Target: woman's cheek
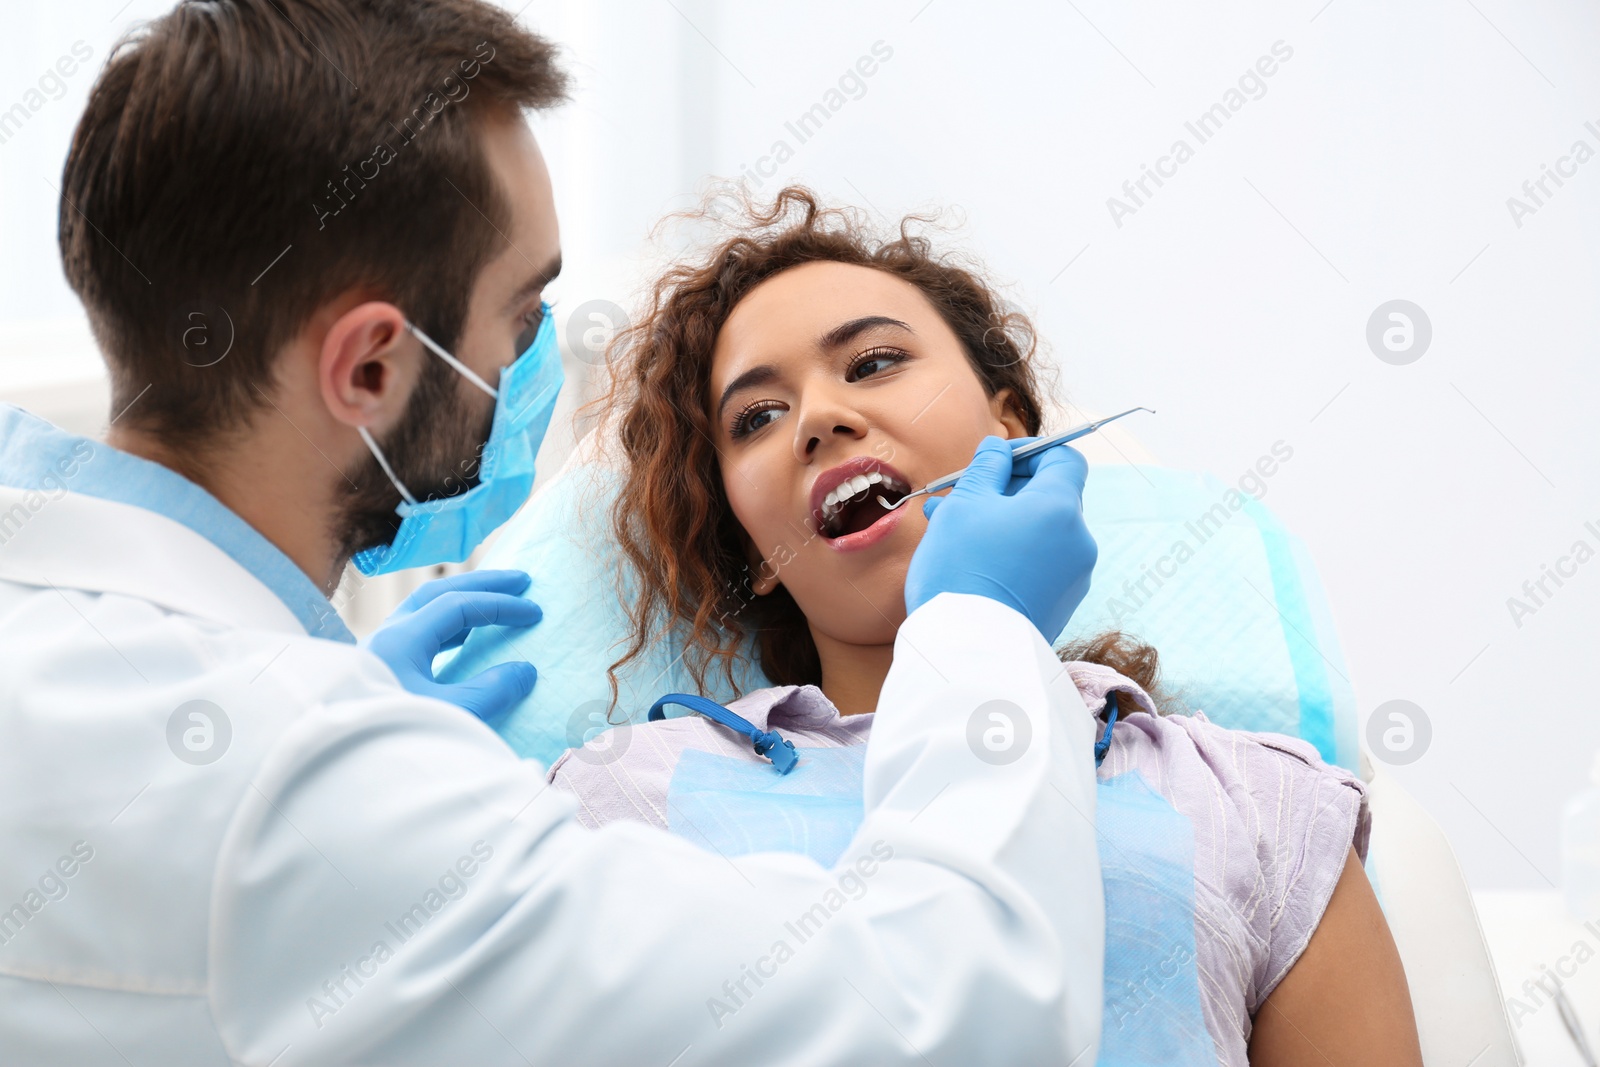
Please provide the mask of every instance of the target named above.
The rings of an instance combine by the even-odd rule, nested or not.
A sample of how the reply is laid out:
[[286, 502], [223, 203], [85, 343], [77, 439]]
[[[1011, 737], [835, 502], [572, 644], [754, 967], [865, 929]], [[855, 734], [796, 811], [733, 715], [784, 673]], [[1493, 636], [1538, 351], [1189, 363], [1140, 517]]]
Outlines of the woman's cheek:
[[771, 505], [759, 500], [743, 499], [738, 491], [729, 491], [729, 503], [736, 520], [749, 537], [761, 557], [761, 572], [768, 577], [790, 565], [794, 558], [796, 546], [790, 529], [783, 523], [773, 521], [778, 512], [774, 511]]

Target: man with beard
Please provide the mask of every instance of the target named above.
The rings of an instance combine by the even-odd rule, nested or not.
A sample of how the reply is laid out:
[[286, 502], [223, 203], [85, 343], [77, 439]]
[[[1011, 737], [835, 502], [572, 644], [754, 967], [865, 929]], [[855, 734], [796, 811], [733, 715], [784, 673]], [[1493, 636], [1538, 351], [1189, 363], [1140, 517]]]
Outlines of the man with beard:
[[[1103, 910], [1094, 838], [1091, 718], [1039, 632], [1058, 633], [1085, 588], [1095, 553], [1080, 516], [1081, 457], [1056, 451], [1013, 471], [1010, 450], [993, 441], [936, 513], [918, 553], [930, 578], [904, 627], [867, 760], [866, 816], [858, 839], [833, 871], [788, 855], [727, 860], [647, 827], [586, 831], [536, 763], [519, 761], [479, 717], [525, 696], [534, 668], [516, 663], [449, 689], [433, 681], [432, 656], [478, 624], [533, 625], [539, 609], [516, 596], [526, 575], [479, 574], [425, 589], [364, 649], [327, 603], [349, 560], [367, 575], [463, 558], [525, 500], [561, 375], [545, 290], [561, 263], [550, 178], [523, 111], [558, 104], [566, 88], [549, 44], [479, 0], [187, 0], [116, 47], [93, 89], [63, 172], [59, 243], [68, 280], [83, 301], [112, 377], [113, 415], [102, 441], [74, 436], [16, 408], [0, 408], [0, 1059], [21, 1064], [307, 1064], [1092, 1062], [1100, 1017]], [[1026, 720], [1032, 744], [1004, 765], [976, 757], [966, 741], [973, 715], [1000, 703]], [[822, 910], [827, 923], [768, 971], [786, 921]], [[738, 995], [736, 1018], [708, 1015], [707, 1002]], [[871, 887], [845, 902], [845, 878]]]

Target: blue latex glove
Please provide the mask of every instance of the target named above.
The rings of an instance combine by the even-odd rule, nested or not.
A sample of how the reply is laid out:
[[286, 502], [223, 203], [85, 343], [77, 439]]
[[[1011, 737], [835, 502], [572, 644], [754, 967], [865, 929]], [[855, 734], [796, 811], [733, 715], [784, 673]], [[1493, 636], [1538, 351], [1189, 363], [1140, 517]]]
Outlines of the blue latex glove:
[[1082, 494], [1088, 467], [1081, 453], [1067, 446], [1054, 447], [1014, 463], [1011, 449], [1033, 438], [1010, 441], [988, 436], [980, 445], [969, 468], [947, 496], [930, 498], [923, 507], [930, 524], [908, 567], [905, 590], [908, 613], [945, 591], [986, 596], [1021, 612], [1053, 643], [1087, 593], [1098, 550], [1082, 515]]
[[538, 673], [531, 663], [517, 661], [500, 664], [457, 684], [442, 684], [435, 680], [431, 664], [440, 652], [460, 646], [474, 628], [495, 625], [529, 627], [543, 618], [539, 606], [516, 595], [529, 587], [530, 577], [518, 570], [483, 570], [430, 581], [419, 587], [361, 644], [389, 665], [406, 691], [455, 704], [488, 723], [497, 720], [531, 692]]

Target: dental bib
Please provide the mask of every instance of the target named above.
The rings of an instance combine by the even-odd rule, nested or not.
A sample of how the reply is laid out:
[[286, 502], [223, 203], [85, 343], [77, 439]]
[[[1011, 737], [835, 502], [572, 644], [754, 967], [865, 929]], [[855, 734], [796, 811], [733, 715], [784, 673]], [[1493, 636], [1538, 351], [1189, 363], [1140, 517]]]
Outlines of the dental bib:
[[[1117, 690], [1111, 689], [1098, 713], [1104, 726], [1093, 749], [1098, 772], [1094, 810], [1106, 914], [1105, 986], [1098, 1064], [1118, 1067], [1219, 1064], [1223, 1058], [1210, 1027], [1222, 1027], [1229, 1063], [1246, 1049], [1238, 1032], [1227, 1035], [1232, 1017], [1249, 1006], [1226, 992], [1254, 982], [1247, 971], [1209, 973], [1214, 999], [1206, 1003], [1201, 971], [1218, 966], [1219, 954], [1196, 943], [1199, 928], [1251, 946], [1254, 930], [1224, 909], [1213, 863], [1200, 878], [1200, 840], [1214, 859], [1216, 813], [1210, 821], [1211, 837], [1199, 836], [1191, 815], [1178, 810], [1129, 759], [1132, 748], [1144, 744], [1155, 711], [1143, 695], [1127, 694], [1134, 719], [1121, 721]], [[685, 704], [715, 720], [714, 739], [683, 731], [661, 734], [656, 720], [613, 735], [651, 755], [636, 765], [626, 749], [590, 748], [557, 761], [551, 781], [556, 789], [571, 790], [598, 824], [608, 821], [616, 773], [630, 781], [626, 803], [658, 812], [666, 829], [723, 858], [758, 853], [797, 853], [832, 868], [861, 826], [870, 714], [844, 721], [813, 685], [752, 693], [728, 709], [700, 701]], [[744, 737], [755, 732], [794, 738], [794, 764], [785, 772], [745, 748]], [[1119, 725], [1137, 732], [1124, 738], [1117, 766], [1102, 766]], [[1132, 684], [1105, 668], [1079, 664], [1074, 669], [1120, 686]], [[1079, 681], [1086, 704], [1097, 704]], [[738, 710], [756, 715], [752, 724]]]

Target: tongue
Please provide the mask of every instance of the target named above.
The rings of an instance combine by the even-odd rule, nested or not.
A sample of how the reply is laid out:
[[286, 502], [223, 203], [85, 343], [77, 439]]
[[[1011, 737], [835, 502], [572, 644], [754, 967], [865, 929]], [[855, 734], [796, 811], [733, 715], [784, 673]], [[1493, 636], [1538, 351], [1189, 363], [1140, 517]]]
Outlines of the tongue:
[[843, 508], [837, 528], [836, 537], [860, 532], [868, 528], [887, 513], [883, 507], [877, 503], [875, 494], [870, 490], [861, 497], [850, 501]]

